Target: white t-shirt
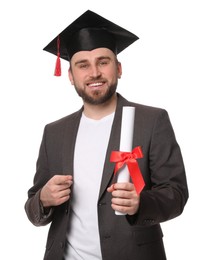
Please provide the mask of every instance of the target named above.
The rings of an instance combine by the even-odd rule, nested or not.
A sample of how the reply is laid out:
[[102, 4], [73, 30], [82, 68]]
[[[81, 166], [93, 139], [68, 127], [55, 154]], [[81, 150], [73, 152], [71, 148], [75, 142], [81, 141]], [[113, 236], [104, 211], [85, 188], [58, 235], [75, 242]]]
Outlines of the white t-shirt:
[[65, 260], [97, 260], [102, 259], [101, 253], [98, 223], [97, 208], [97, 204], [105, 158], [111, 130], [114, 114], [114, 113], [99, 120], [95, 120], [88, 118], [83, 114], [80, 123], [76, 141], [74, 156], [74, 166], [73, 189], [71, 209], [71, 216], [69, 225], [69, 229], [67, 234], [68, 248]]

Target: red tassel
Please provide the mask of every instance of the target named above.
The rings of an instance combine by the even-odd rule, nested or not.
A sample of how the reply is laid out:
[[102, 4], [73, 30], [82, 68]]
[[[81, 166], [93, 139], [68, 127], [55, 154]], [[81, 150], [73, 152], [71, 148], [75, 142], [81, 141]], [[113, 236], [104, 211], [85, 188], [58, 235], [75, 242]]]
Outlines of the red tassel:
[[55, 69], [54, 75], [57, 76], [61, 76], [61, 67], [60, 52], [60, 40], [58, 35], [57, 44], [57, 57]]
[[61, 76], [61, 62], [59, 54], [56, 61], [55, 71], [54, 75], [57, 76]]

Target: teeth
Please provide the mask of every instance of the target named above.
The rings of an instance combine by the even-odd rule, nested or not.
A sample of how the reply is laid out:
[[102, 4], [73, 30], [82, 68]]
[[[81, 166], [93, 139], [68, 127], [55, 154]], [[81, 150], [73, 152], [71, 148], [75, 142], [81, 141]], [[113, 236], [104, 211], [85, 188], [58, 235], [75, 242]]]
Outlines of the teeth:
[[104, 83], [99, 82], [101, 83], [92, 83], [88, 85], [91, 87], [95, 87], [100, 86]]

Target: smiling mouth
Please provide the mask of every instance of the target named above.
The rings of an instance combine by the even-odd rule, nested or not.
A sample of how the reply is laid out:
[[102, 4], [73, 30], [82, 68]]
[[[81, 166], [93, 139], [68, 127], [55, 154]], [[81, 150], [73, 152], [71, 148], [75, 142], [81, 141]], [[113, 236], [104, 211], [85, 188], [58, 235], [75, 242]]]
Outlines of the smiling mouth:
[[103, 86], [105, 82], [103, 81], [99, 81], [101, 82], [95, 82], [87, 83], [87, 86], [91, 88], [95, 88]]

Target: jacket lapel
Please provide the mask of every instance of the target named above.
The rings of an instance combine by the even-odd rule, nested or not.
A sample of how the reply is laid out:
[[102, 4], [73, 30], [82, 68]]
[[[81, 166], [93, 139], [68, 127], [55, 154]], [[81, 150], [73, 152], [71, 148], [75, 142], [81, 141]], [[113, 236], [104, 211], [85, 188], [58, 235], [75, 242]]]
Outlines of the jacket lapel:
[[105, 161], [102, 178], [99, 196], [99, 199], [107, 188], [113, 177], [114, 170], [115, 164], [110, 162], [110, 158], [111, 152], [115, 150], [119, 150], [120, 140], [122, 112], [122, 107], [129, 104], [128, 103], [123, 97], [118, 94], [118, 100], [112, 127], [110, 137], [106, 155]]
[[74, 157], [74, 153], [76, 138], [80, 121], [82, 113], [82, 109], [77, 112], [71, 115], [71, 120], [68, 120], [66, 124], [65, 130], [63, 138], [64, 139], [63, 144], [62, 159], [63, 169], [63, 173], [73, 175], [73, 169]]

